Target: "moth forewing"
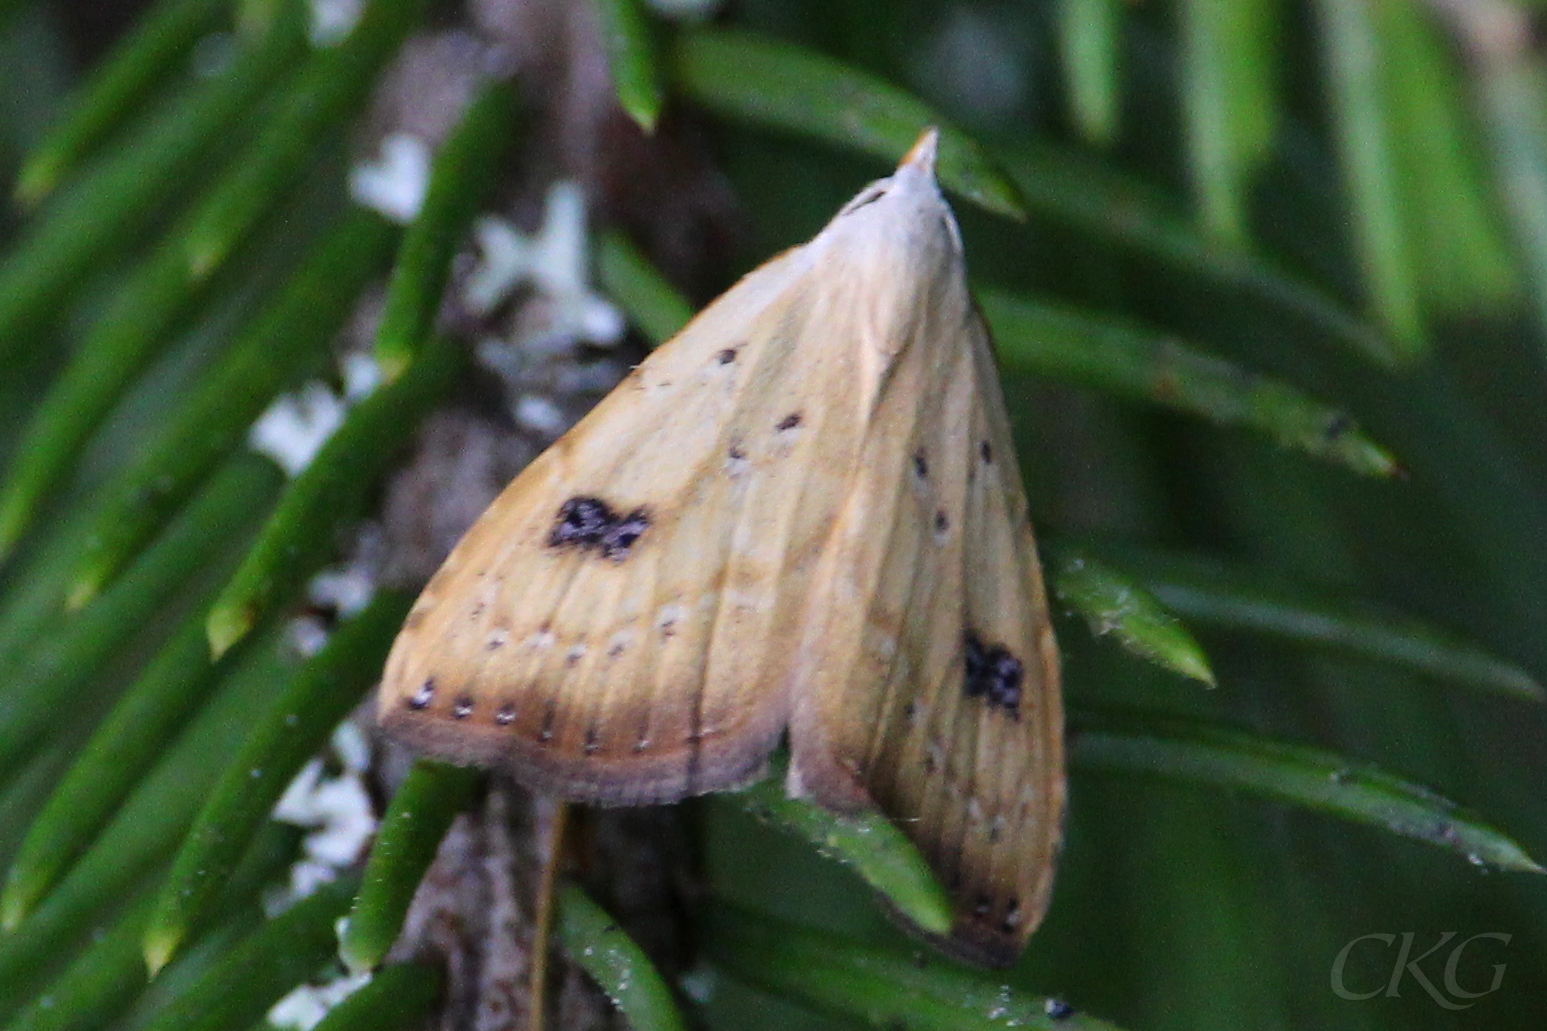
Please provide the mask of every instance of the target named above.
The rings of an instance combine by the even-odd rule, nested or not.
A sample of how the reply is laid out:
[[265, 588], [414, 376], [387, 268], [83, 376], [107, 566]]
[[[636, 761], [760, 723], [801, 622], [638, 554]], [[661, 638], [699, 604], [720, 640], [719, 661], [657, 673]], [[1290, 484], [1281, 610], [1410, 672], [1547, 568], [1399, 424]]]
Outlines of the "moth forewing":
[[974, 961], [998, 966], [1012, 961], [1045, 911], [1065, 799], [1057, 660], [1036, 555], [986, 328], [970, 300], [958, 251], [952, 265], [913, 287], [929, 301], [916, 307], [914, 328], [885, 349], [899, 355], [876, 399], [861, 464], [813, 583], [798, 660], [792, 669], [791, 788], [838, 809], [880, 808], [919, 844], [956, 898], [959, 917], [947, 949]]
[[958, 230], [933, 178], [934, 134], [927, 134], [893, 176], [866, 187], [818, 236], [751, 273], [648, 359], [503, 493], [459, 544], [418, 601], [390, 655], [381, 693], [381, 720], [393, 734], [446, 760], [505, 767], [534, 789], [601, 804], [647, 804], [735, 786], [755, 777], [788, 727], [792, 788], [836, 809], [879, 808], [908, 832], [952, 891], [960, 915], [946, 948], [981, 963], [1012, 961], [1045, 908], [1064, 807], [1062, 724], [1057, 664], [1040, 575], [987, 332], [969, 297]]
[[[562, 796], [607, 804], [660, 802], [743, 784], [757, 775], [788, 721], [782, 680], [811, 562], [828, 530], [860, 437], [854, 405], [819, 405], [824, 384], [841, 379], [849, 358], [810, 324], [823, 310], [812, 302], [812, 254], [801, 247], [752, 273], [655, 354], [513, 483], [467, 534], [417, 604], [389, 660], [381, 705], [382, 720], [398, 737], [449, 759], [506, 767], [529, 784]], [[605, 524], [637, 513], [645, 528], [626, 549], [609, 552]], [[584, 512], [571, 521], [578, 501], [600, 520], [588, 530]]]

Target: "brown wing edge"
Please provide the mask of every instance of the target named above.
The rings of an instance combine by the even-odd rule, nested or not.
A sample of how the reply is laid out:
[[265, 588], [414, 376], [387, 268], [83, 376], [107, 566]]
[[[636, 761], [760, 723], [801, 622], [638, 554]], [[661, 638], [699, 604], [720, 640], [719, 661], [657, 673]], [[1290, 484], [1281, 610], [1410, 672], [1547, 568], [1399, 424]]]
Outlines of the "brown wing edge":
[[563, 754], [566, 750], [521, 737], [507, 729], [472, 725], [455, 719], [386, 704], [380, 714], [381, 725], [398, 743], [455, 765], [493, 768], [507, 772], [533, 791], [576, 802], [609, 807], [666, 804], [694, 796], [746, 787], [766, 776], [770, 757], [785, 732], [782, 723], [774, 733], [703, 741], [676, 754], [609, 758], [590, 755]]

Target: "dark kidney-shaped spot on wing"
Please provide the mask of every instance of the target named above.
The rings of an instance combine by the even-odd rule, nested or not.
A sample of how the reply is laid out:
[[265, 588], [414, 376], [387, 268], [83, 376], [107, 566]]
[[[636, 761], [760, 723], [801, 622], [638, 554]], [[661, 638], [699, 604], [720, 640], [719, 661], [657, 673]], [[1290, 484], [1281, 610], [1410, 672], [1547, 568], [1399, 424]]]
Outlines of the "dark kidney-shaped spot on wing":
[[975, 632], [969, 630], [964, 633], [964, 651], [965, 667], [964, 690], [968, 697], [982, 697], [990, 704], [1003, 709], [1017, 718], [1024, 672], [1023, 664], [1005, 648], [997, 645], [985, 645]]
[[627, 558], [633, 546], [651, 525], [647, 509], [638, 508], [625, 515], [617, 515], [606, 501], [595, 497], [577, 496], [569, 499], [560, 507], [555, 524], [548, 537], [548, 545], [555, 548], [575, 548], [598, 553], [605, 558], [620, 562]]

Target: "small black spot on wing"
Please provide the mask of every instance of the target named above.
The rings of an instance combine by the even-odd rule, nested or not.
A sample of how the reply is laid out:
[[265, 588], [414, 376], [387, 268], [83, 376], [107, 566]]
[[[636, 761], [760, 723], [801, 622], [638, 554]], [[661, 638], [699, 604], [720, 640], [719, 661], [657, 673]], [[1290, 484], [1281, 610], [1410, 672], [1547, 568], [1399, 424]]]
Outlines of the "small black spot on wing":
[[1005, 648], [998, 645], [985, 645], [975, 632], [968, 630], [964, 635], [964, 659], [965, 665], [964, 692], [969, 697], [979, 697], [1017, 717], [1024, 674], [1023, 664]]
[[727, 448], [727, 456], [725, 468], [728, 474], [734, 477], [739, 477], [745, 474], [750, 466], [746, 450], [740, 438], [733, 438]]
[[719, 365], [726, 365], [735, 362], [737, 355], [737, 350], [734, 348], [727, 348], [718, 352], [716, 357]]
[[638, 508], [625, 515], [617, 515], [607, 502], [599, 498], [587, 496], [577, 496], [569, 499], [561, 506], [554, 526], [549, 535], [548, 544], [556, 548], [574, 548], [598, 553], [608, 559], [620, 562], [627, 557], [632, 547], [650, 526], [650, 516], [646, 508]]
[[981, 459], [984, 464], [991, 464], [993, 461], [993, 453], [991, 445], [987, 440], [980, 441], [979, 450]]
[[780, 431], [788, 431], [798, 427], [802, 421], [802, 412], [796, 411], [787, 415], [778, 422], [776, 429]]
[[415, 710], [422, 710], [427, 708], [433, 700], [436, 690], [435, 678], [431, 677], [426, 679], [417, 691], [405, 699], [405, 705], [409, 708]]
[[474, 710], [475, 704], [474, 700], [471, 696], [463, 695], [456, 699], [453, 706], [452, 713], [455, 718], [460, 720], [466, 718], [471, 715]]
[[929, 467], [925, 450], [920, 448], [913, 454], [913, 463], [915, 474], [921, 479], [925, 479], [928, 477]]

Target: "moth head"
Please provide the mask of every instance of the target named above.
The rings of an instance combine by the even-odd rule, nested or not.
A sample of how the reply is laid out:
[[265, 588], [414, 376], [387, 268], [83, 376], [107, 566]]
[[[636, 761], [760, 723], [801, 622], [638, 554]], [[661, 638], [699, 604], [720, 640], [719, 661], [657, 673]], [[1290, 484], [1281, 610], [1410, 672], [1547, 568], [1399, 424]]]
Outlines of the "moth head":
[[940, 189], [936, 173], [940, 134], [939, 128], [929, 127], [920, 137], [904, 157], [890, 180], [898, 191], [916, 198], [926, 208], [938, 209], [939, 218], [948, 231], [950, 242], [957, 256], [961, 255], [964, 248], [955, 218]]
[[939, 129], [930, 126], [921, 136], [903, 158], [894, 177], [906, 175], [917, 175], [926, 179], [931, 185], [935, 185], [935, 171], [939, 141]]
[[841, 209], [821, 236], [852, 241], [861, 237], [863, 249], [879, 256], [890, 248], [919, 270], [934, 274], [962, 260], [963, 248], [955, 220], [935, 177], [940, 131], [931, 127], [914, 144], [892, 175], [869, 184]]
[[895, 206], [900, 202], [937, 207], [948, 212], [936, 178], [939, 131], [930, 127], [907, 153], [892, 175], [870, 183], [841, 209], [834, 221], [838, 222], [883, 199]]

